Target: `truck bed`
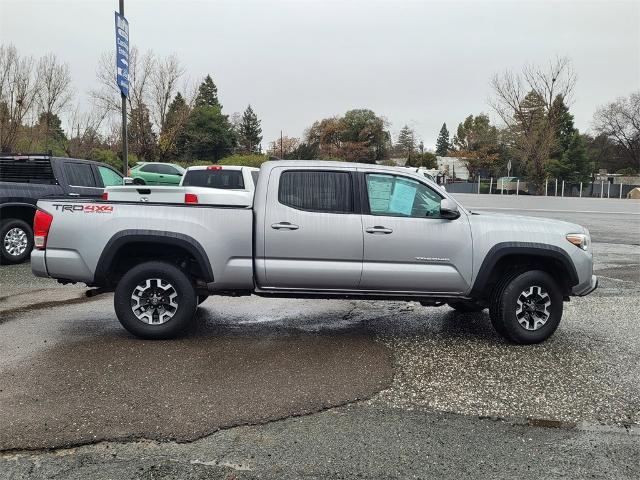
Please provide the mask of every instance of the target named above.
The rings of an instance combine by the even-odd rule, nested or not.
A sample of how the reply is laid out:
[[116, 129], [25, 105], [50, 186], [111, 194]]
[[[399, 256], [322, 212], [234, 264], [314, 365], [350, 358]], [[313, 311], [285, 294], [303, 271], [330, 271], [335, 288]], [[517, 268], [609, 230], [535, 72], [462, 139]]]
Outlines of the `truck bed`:
[[[252, 246], [252, 231], [253, 213], [251, 207], [234, 205], [230, 202], [226, 205], [202, 205], [99, 201], [81, 198], [72, 200], [66, 198], [41, 200], [37, 207], [53, 216], [52, 225], [47, 239], [46, 250], [34, 250], [32, 257], [32, 269], [38, 274], [48, 275], [49, 270], [56, 272], [56, 278], [94, 285], [99, 277], [110, 274], [100, 268], [106, 254], [113, 256], [125, 253], [119, 251], [118, 238], [134, 235], [141, 241], [156, 238], [171, 239], [178, 249], [186, 246], [200, 256], [205, 265], [210, 265], [211, 271], [208, 279], [216, 289], [253, 289]], [[163, 254], [171, 254], [171, 247], [163, 246]]]

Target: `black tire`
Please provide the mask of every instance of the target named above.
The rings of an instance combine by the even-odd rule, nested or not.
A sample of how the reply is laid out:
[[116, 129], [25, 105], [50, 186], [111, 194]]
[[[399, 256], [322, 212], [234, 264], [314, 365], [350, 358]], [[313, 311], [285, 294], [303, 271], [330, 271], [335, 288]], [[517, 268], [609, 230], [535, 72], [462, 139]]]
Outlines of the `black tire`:
[[477, 313], [483, 311], [486, 307], [474, 303], [469, 301], [459, 300], [461, 301], [456, 301], [448, 302], [449, 306], [458, 312], [463, 313]]
[[146, 185], [146, 183], [144, 179], [140, 178], [134, 178], [133, 180], [133, 184], [136, 185]]
[[[0, 259], [2, 264], [16, 264], [21, 263], [28, 259], [33, 248], [34, 244], [33, 231], [31, 226], [25, 221], [18, 219], [5, 219], [0, 224]], [[22, 238], [27, 244], [17, 245], [10, 240]], [[16, 249], [20, 249], [19, 253]]]
[[198, 295], [197, 304], [199, 305], [201, 304], [209, 298], [209, 295]]
[[[491, 299], [490, 312], [491, 321], [496, 331], [508, 340], [520, 344], [533, 344], [542, 342], [551, 336], [557, 328], [561, 320], [563, 309], [563, 295], [561, 289], [551, 275], [543, 271], [536, 270], [521, 272], [516, 272], [506, 276], [495, 288]], [[535, 311], [541, 315], [533, 316], [528, 316], [526, 309], [531, 302], [526, 300], [533, 300], [540, 299], [537, 306], [544, 304], [544, 311]], [[539, 325], [533, 320], [538, 317], [545, 317], [545, 323]], [[523, 326], [520, 322], [526, 323], [528, 327]], [[518, 314], [524, 317], [519, 319]]]
[[[134, 267], [123, 276], [116, 288], [114, 298], [114, 305], [117, 317], [124, 328], [137, 337], [147, 339], [167, 339], [175, 337], [192, 323], [197, 303], [197, 297], [194, 288], [186, 274], [172, 264], [156, 261], [150, 261]], [[134, 302], [132, 295], [137, 292], [137, 305], [142, 305], [140, 290], [138, 286], [149, 279], [151, 286], [145, 290], [145, 295], [150, 291], [164, 291], [160, 288], [153, 289], [154, 285], [158, 286], [158, 282], [151, 279], [158, 279], [169, 284], [176, 294], [174, 301], [177, 305], [173, 311], [171, 317], [163, 323], [150, 324], [138, 318], [134, 312]], [[152, 306], [144, 308], [157, 313], [159, 311]], [[139, 314], [147, 314], [144, 309], [138, 308]]]

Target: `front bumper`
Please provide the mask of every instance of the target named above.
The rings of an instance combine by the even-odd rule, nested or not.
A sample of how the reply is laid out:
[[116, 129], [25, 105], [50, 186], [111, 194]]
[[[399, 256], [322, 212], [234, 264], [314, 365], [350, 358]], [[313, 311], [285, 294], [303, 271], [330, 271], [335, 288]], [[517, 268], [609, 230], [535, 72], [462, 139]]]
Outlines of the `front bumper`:
[[596, 275], [592, 275], [589, 281], [587, 281], [574, 287], [572, 291], [573, 295], [581, 296], [585, 296], [593, 292], [597, 288], [598, 284], [598, 278]]

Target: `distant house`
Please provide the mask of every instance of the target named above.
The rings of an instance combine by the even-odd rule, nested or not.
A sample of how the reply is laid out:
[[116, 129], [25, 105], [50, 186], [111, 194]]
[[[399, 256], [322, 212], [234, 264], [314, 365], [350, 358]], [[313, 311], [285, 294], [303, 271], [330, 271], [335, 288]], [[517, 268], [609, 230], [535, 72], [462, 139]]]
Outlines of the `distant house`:
[[451, 157], [437, 156], [437, 162], [438, 170], [449, 178], [452, 179], [469, 180], [469, 173], [466, 166], [466, 159], [462, 157]]

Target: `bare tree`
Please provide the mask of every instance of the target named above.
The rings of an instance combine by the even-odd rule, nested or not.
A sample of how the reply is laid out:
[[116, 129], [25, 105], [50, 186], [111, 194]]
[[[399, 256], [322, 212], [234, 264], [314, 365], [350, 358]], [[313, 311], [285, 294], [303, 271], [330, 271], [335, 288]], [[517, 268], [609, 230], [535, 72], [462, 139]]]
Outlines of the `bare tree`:
[[[89, 94], [95, 106], [110, 114], [119, 112], [121, 108], [120, 91], [116, 81], [116, 60], [115, 53], [104, 52], [99, 58], [96, 74], [98, 87], [90, 90]], [[139, 108], [143, 105], [147, 106], [150, 96], [151, 79], [155, 63], [155, 57], [152, 51], [141, 54], [135, 45], [129, 52], [129, 92], [128, 103], [131, 108]]]
[[545, 67], [530, 65], [525, 67], [520, 75], [509, 71], [494, 76], [491, 83], [494, 94], [490, 102], [491, 106], [507, 126], [512, 146], [527, 169], [528, 175], [533, 184], [541, 185], [545, 177], [545, 165], [556, 142], [554, 119], [548, 114], [553, 101], [557, 96], [561, 96], [566, 102], [570, 100], [577, 79], [568, 58], [557, 58]]
[[40, 90], [40, 83], [39, 72], [34, 67], [35, 62], [32, 56], [21, 57], [13, 45], [0, 45], [0, 151], [10, 151], [14, 149], [20, 133], [29, 114], [33, 112], [33, 107]]
[[68, 133], [68, 138], [59, 147], [63, 149], [66, 155], [73, 158], [90, 158], [93, 149], [99, 147], [102, 143], [101, 128], [105, 120], [107, 114], [103, 111], [94, 109], [88, 112], [83, 112], [78, 105], [69, 115], [67, 119], [66, 130]]
[[594, 128], [598, 134], [603, 134], [612, 139], [621, 147], [632, 161], [636, 169], [640, 168], [640, 91], [631, 93], [628, 97], [621, 97], [607, 105], [598, 109], [594, 115]]
[[72, 85], [70, 69], [68, 63], [61, 63], [55, 54], [51, 53], [41, 58], [38, 64], [38, 73], [41, 83], [41, 87], [37, 95], [38, 107], [40, 111], [49, 114], [57, 114], [66, 107], [73, 98], [74, 92]]
[[41, 85], [37, 95], [38, 123], [38, 128], [34, 128], [31, 136], [33, 140], [37, 140], [40, 144], [44, 143], [45, 149], [49, 149], [51, 140], [57, 141], [61, 139], [52, 139], [51, 136], [60, 136], [52, 133], [52, 127], [59, 122], [59, 114], [73, 98], [74, 92], [71, 81], [70, 65], [60, 62], [55, 54], [51, 53], [42, 57], [38, 63], [37, 70]]
[[171, 101], [178, 90], [178, 84], [185, 71], [181, 65], [177, 55], [172, 54], [164, 58], [156, 60], [151, 76], [151, 90], [150, 88], [151, 103], [150, 107], [152, 118], [161, 133], [165, 128], [166, 118], [168, 109]]

